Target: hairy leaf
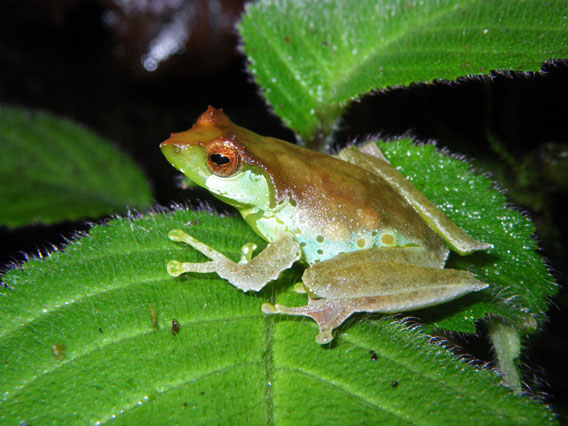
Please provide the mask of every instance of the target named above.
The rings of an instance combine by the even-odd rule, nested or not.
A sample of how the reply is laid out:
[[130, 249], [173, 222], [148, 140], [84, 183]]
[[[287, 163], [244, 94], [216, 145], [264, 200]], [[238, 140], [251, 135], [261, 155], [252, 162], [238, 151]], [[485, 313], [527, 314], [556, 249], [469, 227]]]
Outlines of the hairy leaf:
[[[494, 189], [491, 180], [484, 175], [470, 173], [471, 166], [466, 162], [439, 152], [434, 145], [417, 146], [407, 139], [394, 142], [383, 142], [378, 145], [392, 163], [420, 190], [458, 225], [476, 239], [493, 244], [494, 249], [462, 257], [452, 252], [447, 267], [471, 270], [481, 280], [491, 285], [483, 294], [473, 294], [463, 299], [467, 304], [453, 307], [459, 314], [435, 320], [436, 327], [469, 332], [474, 332], [472, 320], [488, 313], [499, 315], [514, 323], [523, 331], [534, 331], [540, 321], [544, 320], [548, 305], [548, 299], [557, 292], [557, 287], [542, 258], [537, 254], [538, 246], [532, 236], [535, 230], [534, 224], [524, 215], [508, 206], [504, 195]], [[458, 318], [470, 320], [470, 327], [455, 322]], [[432, 321], [443, 312], [443, 306], [431, 317]]]
[[405, 0], [367, 0], [353, 1], [331, 0], [312, 2], [300, 0], [261, 0], [248, 6], [239, 27], [244, 49], [250, 62], [249, 69], [271, 107], [305, 142], [328, 134], [347, 103], [372, 90], [440, 79], [453, 80], [461, 76], [488, 73], [492, 70], [538, 71], [543, 60], [568, 57], [568, 3], [564, 0], [453, 0], [427, 1]]
[[78, 125], [43, 112], [23, 110], [14, 108], [0, 107], [0, 225], [15, 227], [38, 222], [49, 224], [59, 221], [98, 216], [124, 210], [126, 206], [135, 207], [147, 206], [151, 201], [151, 191], [148, 183], [140, 170], [127, 156], [119, 152], [106, 141]]
[[[88, 235], [43, 259], [33, 259], [7, 272], [2, 279], [8, 287], [0, 290], [0, 423], [88, 423], [118, 421], [125, 424], [182, 422], [276, 424], [299, 422], [354, 424], [372, 423], [479, 424], [552, 423], [555, 419], [545, 406], [502, 387], [496, 373], [465, 363], [406, 323], [380, 315], [356, 315], [342, 327], [332, 345], [320, 346], [313, 341], [318, 330], [314, 322], [305, 318], [263, 315], [259, 308], [264, 301], [305, 304], [306, 298], [292, 291], [302, 271], [296, 266], [258, 294], [243, 293], [212, 274], [187, 274], [174, 280], [165, 273], [168, 260], [205, 261], [204, 255], [167, 239], [169, 229], [184, 228], [197, 238], [238, 261], [241, 245], [252, 241], [264, 248], [264, 244], [240, 218], [219, 217], [206, 213], [180, 210], [170, 214], [154, 214], [139, 218], [114, 219], [106, 225], [94, 226]], [[518, 322], [537, 316], [538, 310], [545, 309], [545, 300], [536, 301], [519, 292], [519, 286], [504, 287], [515, 259], [534, 264], [522, 265], [525, 274], [542, 273], [525, 282], [540, 298], [554, 289], [538, 258], [532, 258], [531, 226], [524, 217], [504, 208], [502, 195], [491, 189], [487, 178], [469, 175], [467, 163], [438, 154], [431, 145], [416, 147], [405, 141], [380, 145], [387, 155], [428, 195], [473, 236], [496, 244], [493, 252], [452, 260], [452, 266], [469, 268], [492, 285], [488, 291], [414, 314], [428, 322], [429, 326], [460, 330], [471, 326], [473, 318], [494, 312]], [[518, 299], [508, 300], [508, 294], [518, 291]], [[517, 315], [518, 308], [531, 311]]]

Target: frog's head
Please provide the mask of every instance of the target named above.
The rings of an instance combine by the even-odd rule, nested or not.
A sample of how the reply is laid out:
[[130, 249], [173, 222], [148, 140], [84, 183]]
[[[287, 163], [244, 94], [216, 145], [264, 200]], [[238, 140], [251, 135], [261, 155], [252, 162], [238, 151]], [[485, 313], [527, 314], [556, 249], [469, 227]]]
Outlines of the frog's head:
[[271, 179], [265, 171], [262, 163], [251, 152], [251, 145], [262, 145], [261, 136], [233, 124], [223, 112], [210, 106], [199, 118], [190, 130], [174, 134], [159, 146], [169, 162], [177, 169], [198, 185], [206, 189], [221, 200], [242, 210], [254, 207], [265, 210], [274, 204], [274, 189]]

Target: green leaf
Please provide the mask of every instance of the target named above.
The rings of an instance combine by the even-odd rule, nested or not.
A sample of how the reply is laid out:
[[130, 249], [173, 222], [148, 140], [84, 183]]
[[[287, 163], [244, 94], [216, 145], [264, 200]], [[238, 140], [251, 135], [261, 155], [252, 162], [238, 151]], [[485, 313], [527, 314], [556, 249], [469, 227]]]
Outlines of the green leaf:
[[[263, 248], [264, 244], [241, 219], [181, 210], [172, 213], [112, 220], [105, 226], [94, 226], [88, 235], [43, 259], [33, 259], [7, 272], [2, 279], [9, 288], [0, 289], [0, 423], [91, 423], [115, 420], [125, 424], [189, 422], [267, 424], [297, 423], [346, 424], [384, 423], [479, 424], [554, 423], [554, 416], [545, 406], [502, 387], [496, 373], [455, 358], [448, 350], [425, 337], [417, 327], [382, 315], [356, 315], [341, 328], [330, 346], [316, 345], [317, 325], [308, 318], [263, 315], [260, 308], [263, 301], [304, 304], [307, 298], [292, 291], [302, 272], [295, 267], [257, 295], [241, 292], [213, 274], [187, 274], [175, 280], [165, 273], [168, 260], [205, 261], [204, 255], [167, 239], [168, 231], [179, 227], [237, 261], [242, 245], [251, 241]], [[533, 253], [532, 226], [524, 216], [504, 208], [504, 196], [491, 189], [488, 178], [469, 174], [466, 162], [438, 154], [432, 145], [417, 147], [406, 141], [379, 144], [388, 157], [472, 236], [495, 243], [494, 251], [451, 260], [452, 266], [467, 267], [489, 282], [492, 287], [477, 295], [415, 313], [432, 327], [455, 329], [471, 327], [472, 320], [491, 312], [519, 322], [541, 315], [537, 310], [546, 308], [545, 300], [534, 300], [522, 292], [524, 284], [540, 297], [555, 290], [541, 260]], [[517, 276], [513, 266], [528, 274], [523, 285], [511, 283]], [[179, 322], [179, 333], [172, 330], [172, 320]], [[508, 300], [513, 291], [520, 292], [514, 300]], [[518, 314], [520, 308], [531, 312]]]
[[[460, 227], [477, 240], [493, 244], [495, 248], [463, 257], [451, 252], [446, 267], [469, 270], [480, 280], [491, 286], [482, 292], [470, 294], [455, 301], [413, 313], [425, 324], [428, 331], [444, 330], [468, 333], [476, 333], [475, 321], [490, 316], [503, 318], [523, 334], [535, 332], [546, 318], [549, 299], [558, 292], [558, 288], [543, 259], [537, 254], [538, 246], [532, 236], [535, 231], [534, 224], [524, 215], [508, 206], [505, 196], [494, 188], [491, 180], [484, 175], [471, 173], [471, 165], [462, 159], [450, 156], [437, 150], [434, 144], [418, 146], [407, 138], [392, 142], [379, 142], [378, 146], [388, 159], [421, 191]], [[304, 297], [287, 293], [277, 302], [286, 305], [305, 305]]]
[[38, 222], [48, 224], [60, 221], [99, 216], [125, 210], [126, 206], [137, 208], [148, 206], [152, 198], [150, 187], [142, 173], [134, 163], [104, 140], [78, 125], [43, 112], [4, 107], [0, 107], [0, 225], [15, 227]]
[[428, 310], [425, 317], [431, 322], [433, 327], [466, 332], [475, 332], [473, 320], [491, 313], [505, 318], [524, 332], [535, 331], [539, 322], [543, 322], [548, 306], [548, 299], [557, 292], [557, 287], [542, 258], [536, 253], [538, 246], [532, 236], [535, 231], [534, 225], [525, 215], [507, 206], [505, 195], [493, 189], [492, 181], [484, 175], [470, 173], [471, 166], [465, 161], [441, 153], [432, 145], [415, 146], [408, 138], [394, 142], [382, 142], [378, 145], [387, 158], [421, 191], [458, 225], [476, 239], [493, 244], [494, 248], [488, 251], [461, 257], [452, 252], [447, 267], [471, 270], [481, 281], [491, 284], [489, 288], [481, 293], [473, 294], [459, 300], [457, 304], [442, 305], [437, 309]]
[[[166, 275], [166, 263], [173, 258], [202, 261], [204, 256], [168, 240], [168, 230], [186, 226], [193, 235], [237, 260], [241, 245], [250, 241], [263, 245], [241, 219], [216, 217], [202, 212], [178, 211], [173, 214], [151, 215], [136, 219], [116, 219], [103, 226], [94, 226], [88, 235], [44, 259], [34, 259], [6, 273], [2, 280], [10, 287], [2, 289], [0, 303], [0, 423], [58, 424], [89, 424], [114, 420], [124, 424], [226, 423], [267, 424], [303, 423], [376, 424], [430, 423], [535, 424], [554, 422], [553, 415], [546, 407], [526, 397], [517, 396], [499, 384], [500, 379], [493, 371], [481, 369], [456, 358], [443, 347], [428, 341], [418, 330], [388, 317], [372, 320], [355, 318], [329, 348], [314, 343], [317, 328], [312, 320], [263, 315], [259, 307], [265, 300], [274, 300], [274, 291], [288, 294], [300, 271], [293, 270], [260, 294], [245, 294], [212, 274], [202, 275], [190, 274], [176, 280]], [[172, 333], [172, 319], [179, 323], [179, 333]]]
[[453, 80], [461, 76], [488, 73], [493, 70], [538, 71], [543, 60], [568, 57], [568, 3], [564, 0], [445, 0], [433, 2], [402, 0], [368, 0], [352, 1], [332, 0], [313, 2], [298, 0], [261, 0], [248, 6], [239, 27], [244, 49], [250, 62], [249, 69], [271, 107], [305, 142], [329, 134], [337, 119], [349, 102], [372, 90], [440, 79]]

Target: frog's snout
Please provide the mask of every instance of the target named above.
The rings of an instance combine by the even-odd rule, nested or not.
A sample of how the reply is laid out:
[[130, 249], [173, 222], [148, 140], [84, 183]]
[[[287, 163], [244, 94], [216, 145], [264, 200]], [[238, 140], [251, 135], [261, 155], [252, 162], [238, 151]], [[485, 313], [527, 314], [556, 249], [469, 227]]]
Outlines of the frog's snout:
[[[174, 149], [179, 152], [183, 147], [184, 143], [178, 135], [181, 135], [178, 133], [172, 133], [169, 138], [164, 141], [160, 144], [160, 149], [163, 151], [169, 149]], [[187, 142], [184, 144], [187, 145]]]

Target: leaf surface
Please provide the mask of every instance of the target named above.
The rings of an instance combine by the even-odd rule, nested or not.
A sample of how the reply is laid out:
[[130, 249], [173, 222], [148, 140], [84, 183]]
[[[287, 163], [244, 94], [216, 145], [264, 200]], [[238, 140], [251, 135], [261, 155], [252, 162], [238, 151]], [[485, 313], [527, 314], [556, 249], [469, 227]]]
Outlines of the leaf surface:
[[454, 80], [461, 76], [487, 74], [492, 70], [538, 71], [547, 59], [568, 57], [568, 3], [563, 0], [447, 0], [433, 1], [391, 0], [365, 0], [353, 1], [331, 0], [312, 2], [297, 0], [261, 0], [248, 6], [239, 27], [244, 50], [249, 60], [249, 69], [271, 107], [304, 142], [327, 136], [343, 110], [351, 101], [372, 90], [442, 79]]
[[[304, 304], [307, 299], [291, 290], [303, 272], [296, 266], [258, 294], [245, 294], [212, 274], [187, 274], [174, 280], [165, 273], [168, 260], [205, 261], [204, 255], [167, 239], [169, 230], [182, 227], [200, 240], [238, 261], [242, 244], [253, 241], [261, 248], [265, 245], [240, 218], [220, 217], [204, 212], [180, 210], [170, 214], [153, 214], [138, 218], [115, 219], [95, 227], [84, 237], [43, 259], [32, 259], [2, 276], [7, 288], [0, 288], [0, 423], [104, 423], [114, 421], [123, 424], [202, 422], [207, 423], [284, 424], [301, 422], [352, 424], [375, 423], [402, 424], [446, 424], [451, 423], [530, 424], [555, 423], [552, 413], [543, 405], [505, 389], [495, 373], [457, 359], [444, 347], [428, 340], [420, 329], [388, 316], [358, 314], [341, 327], [333, 345], [319, 346], [314, 340], [318, 328], [311, 319], [264, 315], [259, 308], [264, 301]], [[474, 236], [480, 237], [500, 219], [493, 215], [477, 217], [482, 206], [469, 202], [474, 198], [493, 198], [501, 210], [502, 195], [490, 189], [487, 178], [469, 176], [467, 163], [437, 154], [432, 146], [416, 147], [405, 141], [380, 145], [395, 165], [399, 163], [406, 174]], [[414, 314], [435, 328], [444, 323], [449, 330], [471, 327], [472, 319], [491, 311], [511, 316], [521, 306], [536, 311], [546, 306], [520, 294], [515, 305], [499, 295], [518, 288], [504, 289], [501, 281], [493, 280], [489, 292]], [[502, 269], [503, 248], [470, 261], [453, 265], [474, 270], [479, 276], [495, 266]], [[524, 250], [533, 251], [527, 239], [532, 227], [521, 214], [509, 221], [519, 221]], [[490, 240], [499, 248], [503, 232], [496, 232]], [[502, 227], [507, 235], [518, 230], [504, 221]], [[479, 197], [472, 197], [463, 186], [479, 190]], [[456, 178], [455, 172], [461, 168], [465, 176]], [[174, 318], [179, 325], [179, 332], [172, 328]]]
[[73, 122], [55, 117], [48, 113], [4, 107], [0, 107], [0, 225], [15, 227], [38, 222], [48, 224], [60, 221], [99, 216], [125, 210], [126, 206], [137, 208], [148, 206], [152, 198], [150, 187], [141, 171], [127, 156], [121, 153], [106, 141]]
[[[538, 245], [533, 238], [535, 230], [534, 224], [523, 214], [508, 206], [505, 196], [494, 188], [491, 180], [484, 175], [471, 173], [471, 166], [467, 162], [440, 152], [431, 144], [416, 147], [408, 138], [393, 142], [380, 142], [379, 147], [391, 162], [421, 191], [454, 221], [459, 226], [479, 241], [493, 244], [493, 249], [463, 257], [452, 252], [446, 266], [457, 269], [468, 269], [491, 287], [481, 293], [468, 295], [455, 305], [441, 306], [437, 309], [424, 311], [436, 327], [465, 332], [475, 332], [473, 320], [489, 313], [500, 316], [513, 323], [523, 332], [535, 331], [538, 324], [545, 320], [549, 299], [558, 289], [542, 258], [537, 253]], [[447, 308], [455, 309], [455, 315], [448, 315], [443, 311]]]

